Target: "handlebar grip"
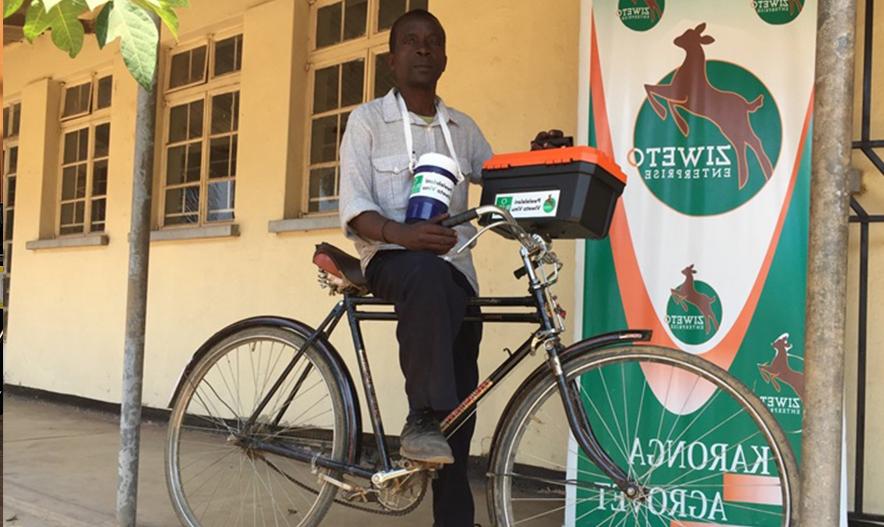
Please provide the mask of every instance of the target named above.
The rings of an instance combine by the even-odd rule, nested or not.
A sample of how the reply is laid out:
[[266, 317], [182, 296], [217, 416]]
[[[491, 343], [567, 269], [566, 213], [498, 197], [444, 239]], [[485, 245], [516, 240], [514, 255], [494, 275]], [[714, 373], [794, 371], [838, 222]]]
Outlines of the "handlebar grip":
[[[527, 271], [525, 267], [523, 266], [513, 271], [513, 275], [514, 275], [516, 279], [520, 279], [523, 277], [527, 275]], [[536, 269], [539, 265], [535, 262], [532, 262], [532, 267]]]
[[442, 221], [441, 224], [444, 227], [452, 228], [458, 225], [469, 222], [478, 217], [476, 209], [471, 209], [462, 213], [448, 218]]

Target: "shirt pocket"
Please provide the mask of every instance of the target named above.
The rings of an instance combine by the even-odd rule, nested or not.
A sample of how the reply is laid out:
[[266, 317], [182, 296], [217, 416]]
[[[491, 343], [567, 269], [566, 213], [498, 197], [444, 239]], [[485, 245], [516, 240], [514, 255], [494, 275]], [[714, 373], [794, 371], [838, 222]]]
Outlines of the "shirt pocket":
[[391, 156], [377, 157], [372, 160], [373, 169], [375, 173], [375, 178], [379, 204], [384, 211], [391, 213], [401, 212], [403, 216], [406, 208], [411, 188], [411, 174], [409, 170], [409, 157], [405, 155], [393, 155]]

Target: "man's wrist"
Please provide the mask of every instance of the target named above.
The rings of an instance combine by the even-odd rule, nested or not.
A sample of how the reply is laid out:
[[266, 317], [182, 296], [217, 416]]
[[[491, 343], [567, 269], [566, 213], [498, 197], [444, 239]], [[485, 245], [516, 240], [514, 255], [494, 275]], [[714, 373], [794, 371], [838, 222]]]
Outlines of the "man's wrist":
[[398, 244], [401, 224], [393, 220], [387, 219], [383, 224], [381, 228], [381, 241], [390, 244]]

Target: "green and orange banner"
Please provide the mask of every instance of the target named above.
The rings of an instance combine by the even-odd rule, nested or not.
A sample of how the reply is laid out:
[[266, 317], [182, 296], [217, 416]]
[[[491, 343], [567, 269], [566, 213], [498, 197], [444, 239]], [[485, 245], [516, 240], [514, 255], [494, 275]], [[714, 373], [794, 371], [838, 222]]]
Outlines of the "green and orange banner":
[[[627, 174], [627, 185], [616, 211], [609, 239], [586, 242], [582, 329], [585, 336], [623, 328], [652, 329], [653, 343], [697, 354], [735, 375], [755, 392], [778, 419], [798, 454], [802, 414], [806, 275], [816, 15], [815, 0], [595, 0], [582, 30], [588, 36], [584, 59], [589, 72], [587, 133], [588, 143], [611, 155]], [[715, 445], [725, 445], [733, 455], [695, 469], [708, 471], [720, 487], [698, 499], [697, 507], [672, 508], [673, 525], [767, 525], [764, 519], [741, 512], [739, 501], [756, 499], [732, 492], [744, 478], [764, 477], [762, 464], [754, 462], [752, 448], [729, 444], [741, 432], [724, 425], [697, 445], [679, 445], [697, 460], [714, 460]], [[714, 388], [709, 385], [693, 391], [675, 407], [655, 398], [656, 412], [689, 415], [701, 408], [710, 430], [722, 421], [724, 409], [713, 407]], [[577, 507], [575, 525], [597, 525], [593, 507], [601, 513], [617, 504], [595, 503]], [[680, 446], [643, 443], [640, 432], [627, 455], [640, 455]], [[662, 393], [666, 380], [648, 370], [641, 372], [654, 393]]]

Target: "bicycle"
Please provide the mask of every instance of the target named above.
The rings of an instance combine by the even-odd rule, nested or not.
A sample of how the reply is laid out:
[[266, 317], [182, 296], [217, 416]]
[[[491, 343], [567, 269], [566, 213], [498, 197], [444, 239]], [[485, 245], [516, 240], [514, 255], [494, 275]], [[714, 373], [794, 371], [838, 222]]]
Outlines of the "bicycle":
[[[483, 309], [480, 319], [485, 322], [534, 323], [539, 327], [441, 423], [448, 436], [475, 412], [478, 403], [525, 357], [542, 349], [547, 359], [519, 386], [499, 421], [489, 453], [487, 491], [489, 513], [496, 525], [709, 525], [797, 525], [798, 494], [796, 462], [784, 434], [761, 401], [729, 373], [695, 355], [649, 345], [650, 331], [626, 330], [595, 336], [566, 347], [562, 344], [563, 312], [550, 290], [562, 267], [547, 238], [525, 231], [505, 209], [485, 205], [446, 220], [449, 226], [482, 217], [488, 220], [466, 246], [491, 229], [519, 241], [522, 265], [514, 275], [528, 278], [528, 297], [479, 297], [470, 301]], [[264, 316], [242, 320], [218, 332], [198, 350], [182, 374], [172, 399], [165, 465], [171, 500], [182, 524], [192, 527], [223, 525], [318, 525], [333, 502], [384, 514], [404, 514], [414, 510], [424, 496], [429, 478], [438, 467], [393, 457], [382, 421], [359, 322], [396, 319], [388, 302], [368, 296], [358, 260], [324, 243], [315, 254], [322, 285], [344, 296], [316, 329], [287, 318]], [[360, 403], [351, 374], [328, 339], [345, 314], [352, 336], [374, 441], [373, 455], [364, 454]], [[713, 388], [715, 394], [698, 407], [688, 407], [694, 393]], [[719, 421], [714, 427], [696, 423], [710, 407]], [[668, 376], [664, 394], [646, 378]], [[733, 438], [723, 425], [736, 424], [746, 437]], [[526, 312], [493, 310], [502, 307], [522, 307]], [[626, 394], [640, 394], [636, 407]]]

